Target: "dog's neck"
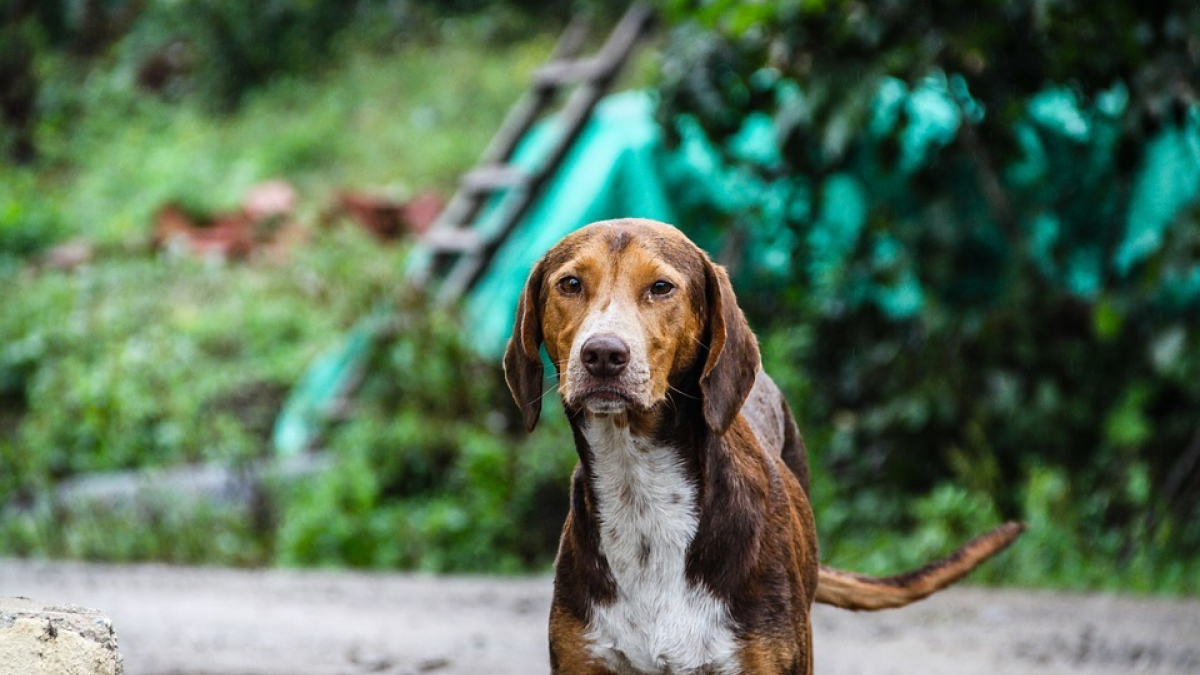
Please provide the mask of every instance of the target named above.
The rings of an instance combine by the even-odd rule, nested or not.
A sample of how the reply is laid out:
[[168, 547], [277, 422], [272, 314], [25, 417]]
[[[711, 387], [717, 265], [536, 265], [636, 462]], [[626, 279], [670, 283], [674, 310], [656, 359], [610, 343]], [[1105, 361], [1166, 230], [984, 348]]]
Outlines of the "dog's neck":
[[655, 437], [637, 435], [631, 427], [602, 416], [584, 420], [582, 431], [588, 442], [591, 464], [589, 479], [594, 496], [594, 509], [600, 529], [603, 552], [608, 559], [619, 586], [623, 573], [638, 574], [652, 556], [669, 554], [681, 562], [695, 532], [698, 487], [679, 448]]
[[690, 456], [692, 449], [671, 444], [689, 442], [689, 435], [656, 434], [640, 435], [637, 426], [612, 417], [590, 416], [581, 420], [579, 429], [587, 444], [593, 525], [597, 530], [599, 551], [607, 563], [616, 590], [614, 603], [594, 607], [590, 635], [595, 655], [620, 672], [695, 672], [702, 664], [727, 663], [735, 651], [726, 608], [703, 585], [690, 582], [687, 570], [689, 552], [701, 523], [701, 484]]
[[[706, 447], [707, 431], [697, 406], [680, 405], [669, 401], [652, 409], [611, 415], [594, 415], [581, 410], [568, 410], [568, 416], [575, 431], [576, 448], [590, 488], [595, 492], [600, 472], [615, 478], [614, 472], [627, 474], [623, 492], [638, 488], [653, 489], [641, 479], [639, 472], [653, 469], [664, 470], [669, 466], [678, 468], [687, 481], [703, 489], [701, 477], [704, 463], [702, 448]], [[655, 497], [652, 491], [645, 498]]]

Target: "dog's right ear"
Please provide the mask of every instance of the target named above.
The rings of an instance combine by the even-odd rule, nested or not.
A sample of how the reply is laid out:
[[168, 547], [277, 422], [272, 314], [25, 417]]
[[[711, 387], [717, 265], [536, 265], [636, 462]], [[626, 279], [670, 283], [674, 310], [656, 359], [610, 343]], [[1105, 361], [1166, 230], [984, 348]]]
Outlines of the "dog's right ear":
[[503, 362], [506, 382], [523, 415], [524, 424], [527, 431], [532, 431], [538, 422], [542, 405], [544, 367], [539, 353], [543, 338], [540, 322], [541, 288], [545, 277], [540, 261], [532, 270], [518, 302], [512, 335], [508, 342]]

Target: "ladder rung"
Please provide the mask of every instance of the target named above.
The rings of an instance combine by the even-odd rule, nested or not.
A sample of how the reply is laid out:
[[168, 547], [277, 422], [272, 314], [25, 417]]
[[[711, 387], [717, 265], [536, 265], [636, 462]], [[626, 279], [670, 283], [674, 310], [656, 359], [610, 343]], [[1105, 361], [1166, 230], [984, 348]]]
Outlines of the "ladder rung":
[[439, 289], [436, 298], [438, 304], [445, 305], [465, 295], [473, 284], [485, 262], [481, 256], [468, 255], [459, 259], [448, 272]]
[[464, 175], [459, 182], [462, 189], [472, 192], [487, 192], [507, 188], [521, 187], [529, 182], [531, 176], [526, 171], [511, 165], [490, 165], [474, 169]]
[[544, 65], [536, 70], [533, 76], [535, 85], [543, 87], [563, 85], [587, 81], [603, 76], [612, 71], [614, 64], [612, 59], [597, 56], [577, 59], [555, 61]]
[[[550, 62], [535, 71], [533, 84], [510, 113], [484, 153], [481, 165], [461, 178], [457, 192], [422, 243], [432, 251], [431, 262], [411, 277], [423, 285], [437, 277], [441, 279], [436, 298], [439, 305], [454, 301], [470, 290], [489, 266], [495, 253], [535, 202], [542, 187], [556, 171], [583, 128], [595, 105], [613, 84], [638, 41], [650, 27], [654, 14], [648, 5], [636, 1], [612, 31], [598, 55], [576, 58], [584, 40], [583, 24], [574, 20], [557, 46]], [[559, 136], [538, 168], [524, 171], [508, 163], [520, 141], [545, 109], [560, 99], [559, 93], [569, 87], [572, 91], [559, 115]], [[506, 189], [494, 218], [489, 215], [489, 234], [481, 237], [471, 225], [483, 207], [493, 202], [493, 195]]]
[[429, 248], [437, 252], [472, 252], [479, 251], [488, 243], [489, 239], [482, 236], [477, 231], [470, 229], [448, 228], [430, 230], [422, 239], [422, 243]]

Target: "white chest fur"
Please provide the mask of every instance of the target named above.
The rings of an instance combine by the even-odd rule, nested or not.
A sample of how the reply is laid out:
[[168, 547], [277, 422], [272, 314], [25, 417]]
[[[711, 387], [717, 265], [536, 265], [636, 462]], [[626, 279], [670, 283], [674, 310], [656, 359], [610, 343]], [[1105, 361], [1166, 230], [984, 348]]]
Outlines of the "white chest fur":
[[737, 643], [726, 607], [705, 588], [688, 583], [685, 572], [686, 552], [697, 530], [696, 489], [688, 481], [675, 449], [632, 436], [627, 428], [620, 428], [599, 417], [583, 428], [594, 455], [593, 470], [602, 548], [616, 582], [617, 597], [610, 606], [594, 607], [588, 635], [592, 653], [618, 672], [648, 674], [737, 673]]

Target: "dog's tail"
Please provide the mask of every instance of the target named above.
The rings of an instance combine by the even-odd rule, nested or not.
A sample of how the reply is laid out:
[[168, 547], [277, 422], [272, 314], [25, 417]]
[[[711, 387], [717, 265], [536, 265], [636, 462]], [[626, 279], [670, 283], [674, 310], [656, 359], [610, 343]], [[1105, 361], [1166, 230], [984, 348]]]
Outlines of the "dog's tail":
[[910, 572], [890, 577], [872, 577], [820, 565], [816, 602], [852, 610], [876, 610], [902, 607], [924, 598], [958, 581], [987, 559], [1009, 546], [1026, 528], [1021, 522], [1008, 522], [968, 542], [949, 555]]

